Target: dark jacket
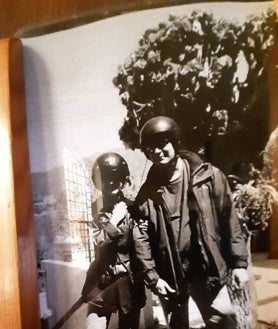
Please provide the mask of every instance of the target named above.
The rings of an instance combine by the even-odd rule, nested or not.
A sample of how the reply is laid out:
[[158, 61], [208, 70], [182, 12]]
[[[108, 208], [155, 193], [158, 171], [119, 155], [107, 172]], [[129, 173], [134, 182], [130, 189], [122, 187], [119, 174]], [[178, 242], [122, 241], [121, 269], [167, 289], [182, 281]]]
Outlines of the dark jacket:
[[[190, 174], [190, 181], [188, 191], [183, 203], [188, 206], [191, 220], [193, 215], [196, 225], [196, 234], [202, 257], [207, 273], [206, 280], [218, 286], [225, 285], [228, 269], [247, 267], [247, 249], [239, 220], [231, 200], [231, 192], [224, 174], [218, 169], [207, 163], [202, 162], [198, 156], [189, 152], [185, 152], [180, 155], [189, 171], [182, 174], [185, 175]], [[165, 280], [179, 293], [180, 285], [186, 278], [188, 266], [188, 234], [192, 234], [189, 228], [188, 217], [181, 216], [180, 229], [178, 241], [173, 241], [169, 227], [169, 212], [160, 192], [161, 185], [166, 184], [163, 177], [157, 168], [151, 167], [148, 176], [139, 193], [136, 201], [141, 211], [141, 217], [148, 221], [148, 230], [137, 224], [134, 229], [134, 237], [138, 259], [148, 284], [154, 285], [159, 277]]]
[[[91, 310], [100, 315], [106, 315], [110, 312], [119, 309], [126, 313], [132, 309], [144, 307], [145, 301], [145, 292], [143, 283], [133, 278], [133, 272], [137, 270], [134, 267], [134, 249], [132, 236], [133, 226], [133, 221], [131, 217], [133, 206], [129, 204], [127, 213], [124, 219], [116, 227], [109, 222], [112, 210], [108, 207], [103, 207], [93, 221], [94, 227], [93, 226], [95, 245], [95, 259], [91, 264], [87, 273], [86, 280], [81, 294], [91, 303], [95, 305]], [[117, 269], [120, 264], [121, 270]]]

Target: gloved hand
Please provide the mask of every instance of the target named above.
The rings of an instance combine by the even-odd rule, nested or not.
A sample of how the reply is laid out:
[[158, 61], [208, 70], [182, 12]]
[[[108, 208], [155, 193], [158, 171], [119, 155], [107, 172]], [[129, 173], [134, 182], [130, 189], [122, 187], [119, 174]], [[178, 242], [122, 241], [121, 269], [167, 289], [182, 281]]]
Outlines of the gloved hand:
[[235, 282], [240, 289], [244, 288], [244, 287], [249, 280], [249, 278], [247, 270], [243, 268], [237, 268], [232, 270], [232, 277]]
[[162, 296], [163, 296], [164, 299], [169, 300], [168, 295], [172, 293], [175, 293], [175, 290], [170, 287], [168, 283], [164, 280], [160, 278], [159, 278], [156, 284], [155, 289], [158, 294]]
[[117, 203], [114, 207], [110, 221], [110, 223], [117, 227], [117, 226], [126, 215], [127, 213], [127, 207], [126, 203], [122, 201], [122, 202]]

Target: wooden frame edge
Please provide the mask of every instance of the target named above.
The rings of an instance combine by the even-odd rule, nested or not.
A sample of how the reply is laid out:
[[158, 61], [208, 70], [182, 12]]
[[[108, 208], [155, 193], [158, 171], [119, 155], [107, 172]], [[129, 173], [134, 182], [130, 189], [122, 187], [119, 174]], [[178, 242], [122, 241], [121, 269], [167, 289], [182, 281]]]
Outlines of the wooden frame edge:
[[22, 51], [21, 40], [12, 38], [0, 40], [0, 149], [1, 153], [0, 168], [0, 219], [2, 234], [0, 241], [0, 265], [2, 276], [0, 283], [0, 327], [7, 329], [35, 329], [40, 328], [36, 261], [34, 227], [31, 190], [28, 145], [25, 108]]

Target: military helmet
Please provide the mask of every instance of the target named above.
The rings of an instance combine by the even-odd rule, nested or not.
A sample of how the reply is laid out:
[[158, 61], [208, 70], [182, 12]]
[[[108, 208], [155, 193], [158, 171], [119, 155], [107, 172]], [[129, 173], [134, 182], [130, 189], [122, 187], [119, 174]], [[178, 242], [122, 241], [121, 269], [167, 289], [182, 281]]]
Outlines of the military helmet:
[[101, 190], [104, 182], [107, 183], [115, 181], [119, 181], [123, 183], [131, 182], [129, 181], [130, 172], [127, 164], [123, 157], [116, 153], [112, 152], [107, 152], [98, 157], [95, 162], [92, 171], [92, 179], [94, 183], [96, 188]]
[[151, 143], [158, 137], [158, 138], [162, 135], [166, 135], [172, 143], [177, 152], [178, 151], [178, 147], [180, 143], [181, 139], [181, 132], [180, 128], [177, 124], [172, 118], [164, 116], [157, 116], [147, 121], [143, 126], [140, 132], [140, 146], [143, 151], [145, 150], [147, 146]]

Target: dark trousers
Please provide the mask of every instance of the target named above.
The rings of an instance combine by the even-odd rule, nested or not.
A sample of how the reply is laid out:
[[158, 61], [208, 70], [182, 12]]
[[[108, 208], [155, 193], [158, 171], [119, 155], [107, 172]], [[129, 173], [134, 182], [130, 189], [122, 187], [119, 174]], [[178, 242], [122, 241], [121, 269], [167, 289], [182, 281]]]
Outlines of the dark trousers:
[[[189, 295], [192, 297], [198, 308], [206, 325], [206, 329], [235, 329], [236, 327], [235, 315], [232, 309], [228, 307], [224, 314], [212, 306], [217, 298], [222, 298], [221, 303], [230, 303], [229, 297], [224, 294], [224, 298], [219, 295], [220, 289], [208, 290], [206, 284], [195, 279], [195, 282], [191, 282], [189, 288]], [[172, 299], [170, 302], [163, 299], [161, 299], [161, 304], [170, 329], [188, 329], [190, 324], [189, 325], [188, 303], [188, 299], [183, 298], [183, 302], [174, 302]]]
[[189, 297], [188, 294], [188, 283], [184, 281], [180, 286], [180, 293], [179, 297], [174, 294], [169, 296], [169, 300], [165, 300], [161, 295], [160, 298], [161, 304], [163, 309], [164, 315], [168, 325], [172, 329], [189, 329], [188, 302]]
[[[191, 296], [195, 302], [199, 310], [206, 325], [206, 329], [236, 329], [236, 320], [234, 311], [229, 297], [225, 287], [221, 290], [222, 286], [218, 289], [208, 289], [205, 283], [196, 280], [195, 282], [191, 282], [189, 291]], [[220, 311], [215, 308], [216, 303], [224, 306], [225, 310]]]
[[180, 304], [180, 303], [175, 305], [171, 303], [171, 307], [170, 308], [168, 302], [162, 299], [161, 298], [161, 303], [166, 320], [169, 327], [169, 328], [174, 329], [188, 329], [189, 327], [188, 306], [188, 300]]
[[135, 309], [129, 312], [130, 313], [125, 314], [121, 311], [119, 311], [119, 329], [137, 329], [139, 328], [140, 318], [140, 309]]

